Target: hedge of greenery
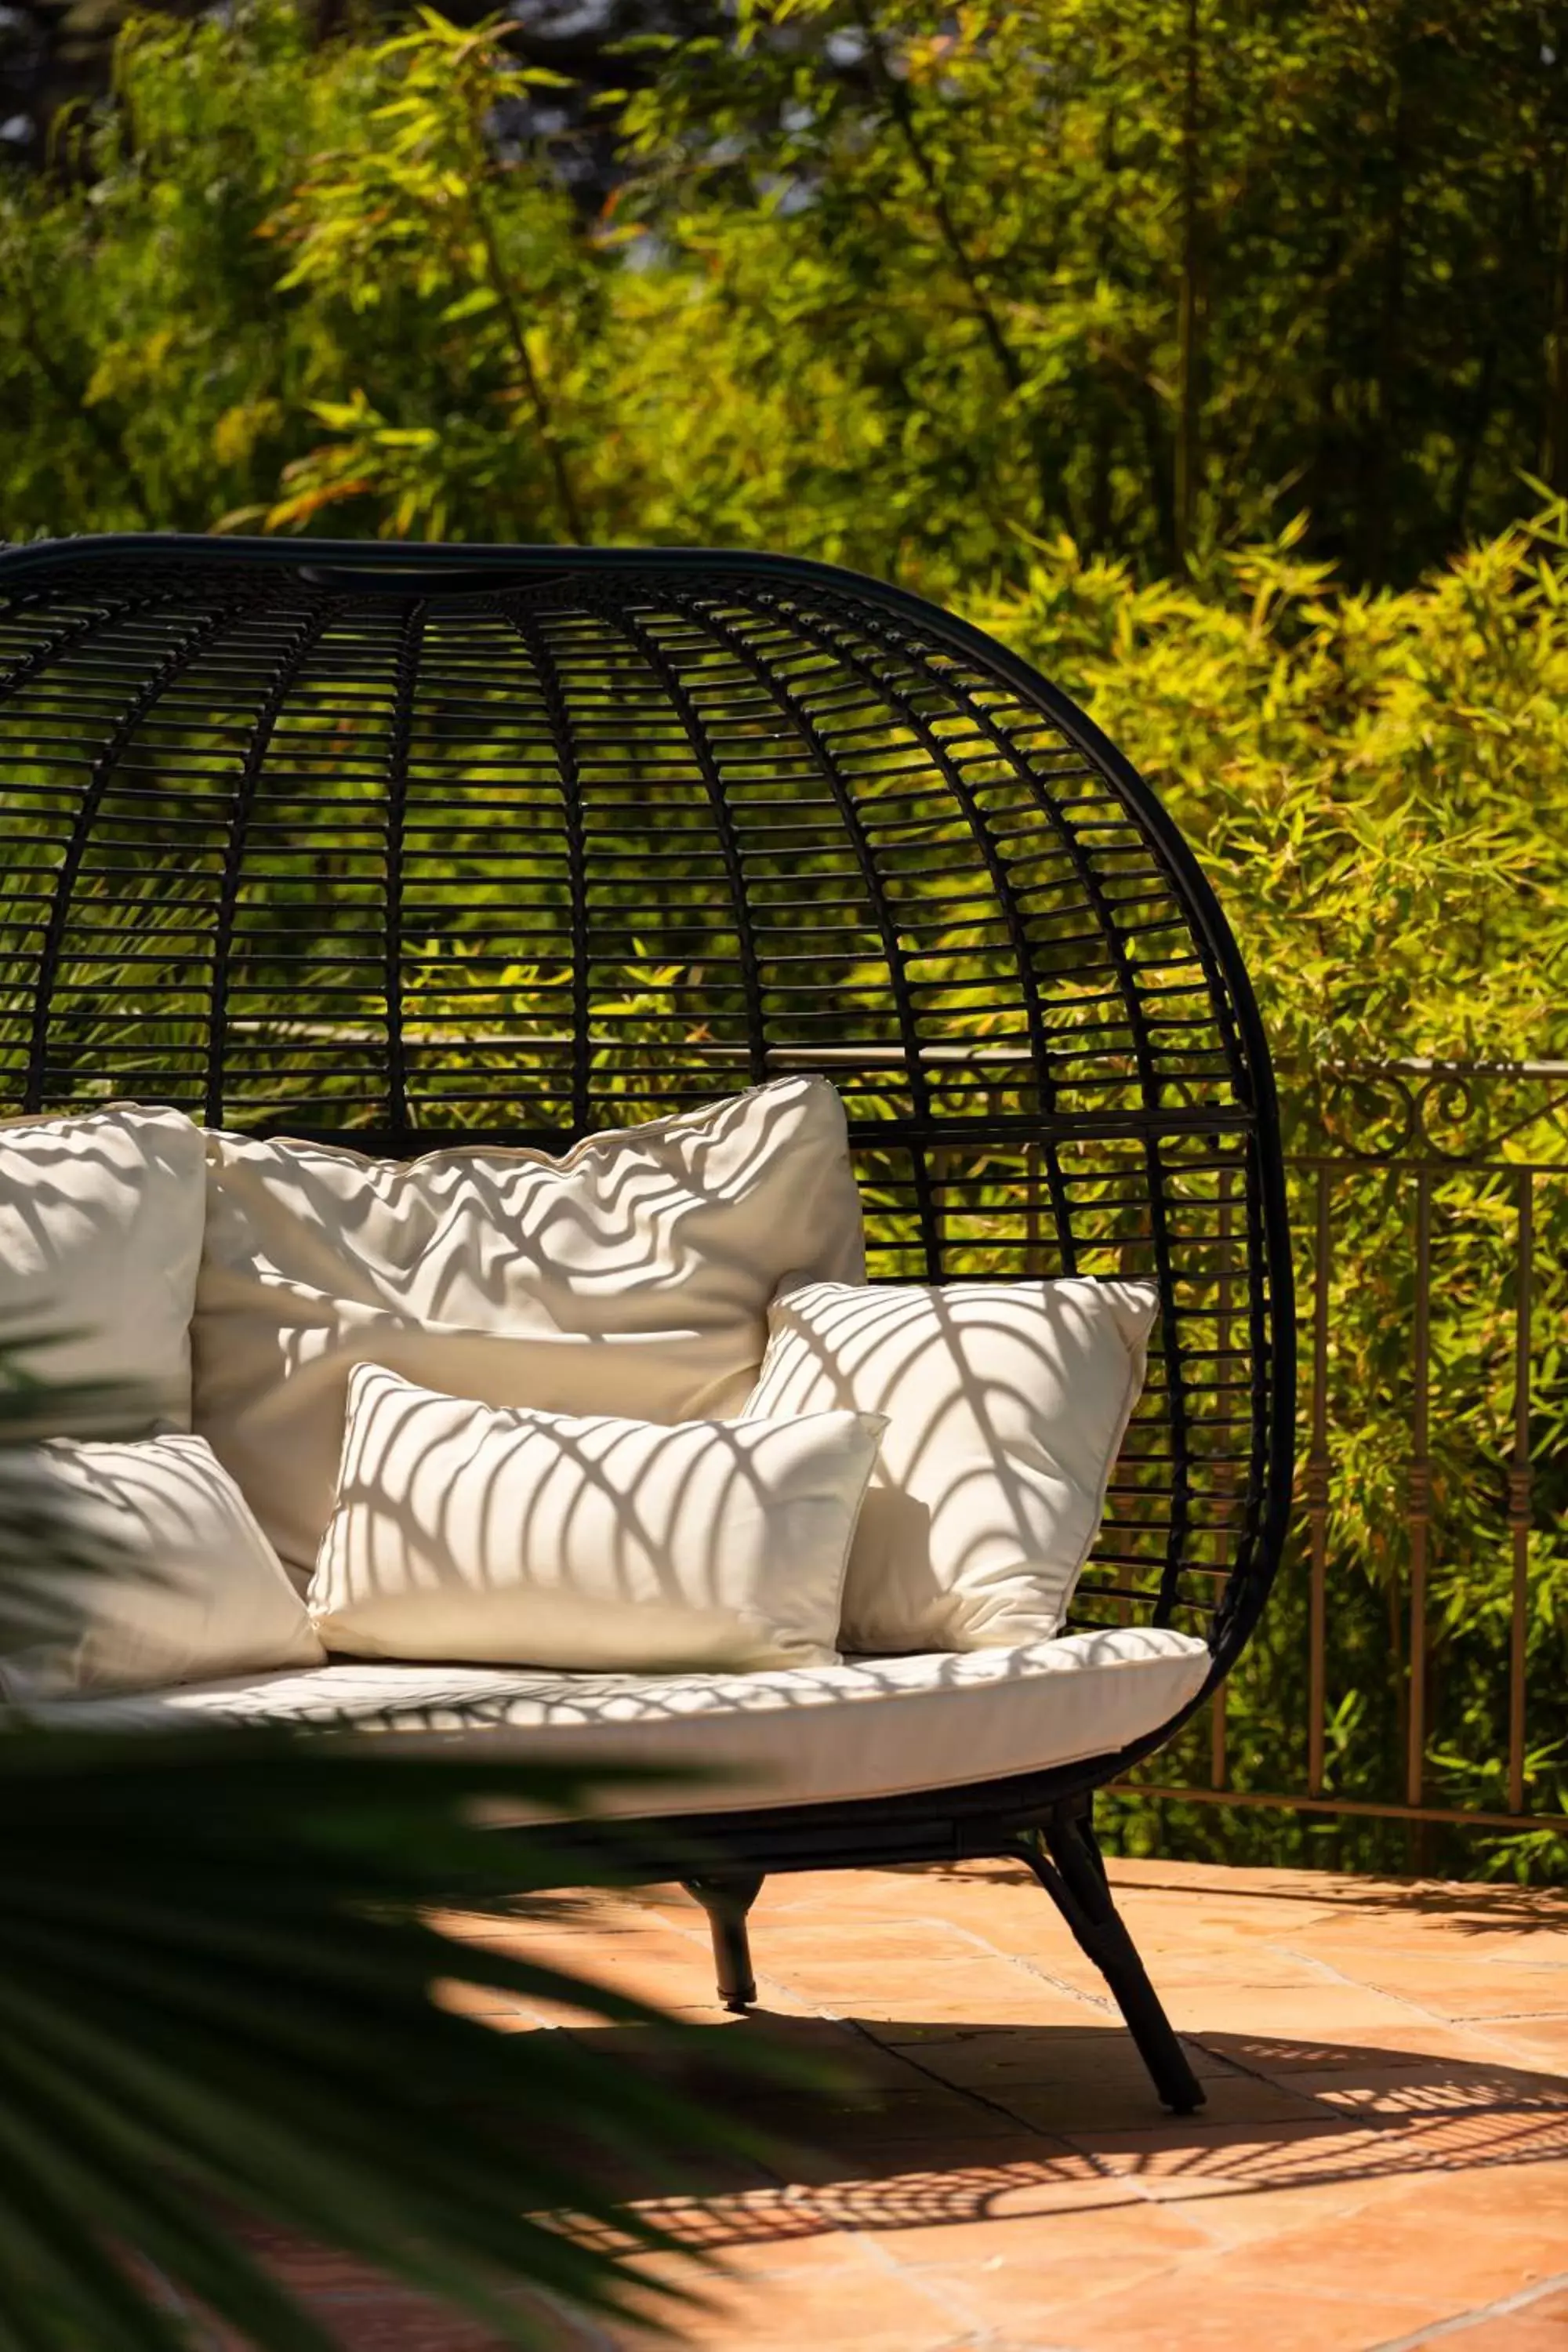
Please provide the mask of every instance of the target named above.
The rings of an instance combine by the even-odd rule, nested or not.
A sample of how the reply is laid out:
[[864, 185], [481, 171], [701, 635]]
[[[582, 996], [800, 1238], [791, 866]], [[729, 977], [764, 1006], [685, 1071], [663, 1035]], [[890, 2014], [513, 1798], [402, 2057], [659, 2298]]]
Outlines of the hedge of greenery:
[[585, 91], [423, 11], [399, 37], [317, 36], [355, 8], [244, 0], [195, 26], [132, 24], [109, 110], [57, 125], [49, 173], [0, 172], [0, 482], [8, 535], [119, 525], [198, 526], [246, 513], [293, 527], [327, 512], [348, 531], [781, 543], [949, 591], [1014, 573], [1023, 530], [1176, 571], [1206, 545], [1271, 536], [1297, 508], [1352, 578], [1405, 583], [1463, 540], [1523, 512], [1522, 469], [1568, 492], [1568, 58], [1535, 0], [730, 0], [627, 60], [627, 92]]
[[[1024, 587], [982, 603], [989, 625], [1078, 690], [1159, 787], [1199, 846], [1242, 940], [1280, 1062], [1292, 1150], [1337, 1154], [1393, 1139], [1353, 1092], [1334, 1095], [1333, 1069], [1408, 1057], [1468, 1062], [1564, 1057], [1568, 929], [1563, 813], [1568, 722], [1568, 517], [1556, 506], [1402, 594], [1349, 594], [1283, 544], [1216, 561], [1201, 585], [1138, 585], [1115, 565], [1084, 563], [1069, 547], [1041, 551]], [[1514, 1402], [1515, 1177], [1479, 1171], [1440, 1177], [1433, 1212], [1431, 1676], [1428, 1802], [1498, 1809], [1507, 1802], [1505, 1664], [1513, 1560], [1504, 1530]], [[1335, 1182], [1332, 1223], [1329, 1609], [1330, 1787], [1344, 1794], [1402, 1797], [1414, 1262], [1412, 1175], [1374, 1171]], [[1537, 1182], [1527, 1788], [1536, 1808], [1564, 1810], [1560, 1695], [1568, 1664], [1568, 1365], [1564, 1354], [1568, 1173]], [[1426, 1836], [1194, 1811], [1178, 1833], [1197, 1847], [1257, 1859], [1329, 1853], [1352, 1862], [1564, 1874], [1568, 1841], [1556, 1832]], [[1260, 1641], [1232, 1690], [1232, 1778], [1256, 1789], [1305, 1787], [1306, 1564], [1298, 1546]], [[1568, 1162], [1563, 1121], [1536, 1114], [1552, 1092], [1503, 1087], [1491, 1149], [1504, 1161]], [[1296, 1203], [1303, 1322], [1310, 1316], [1311, 1178], [1300, 1173]], [[1170, 1813], [1125, 1824], [1135, 1841], [1173, 1834]], [[1197, 1727], [1184, 1769], [1207, 1778], [1206, 1727]]]

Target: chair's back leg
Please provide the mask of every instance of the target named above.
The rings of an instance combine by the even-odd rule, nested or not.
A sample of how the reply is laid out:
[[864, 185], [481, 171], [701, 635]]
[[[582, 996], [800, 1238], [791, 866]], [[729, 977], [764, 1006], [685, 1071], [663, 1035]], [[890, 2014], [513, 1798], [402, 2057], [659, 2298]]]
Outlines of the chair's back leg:
[[750, 1953], [746, 1916], [763, 1885], [763, 1876], [759, 1874], [704, 1877], [684, 1881], [686, 1889], [706, 1910], [711, 1929], [718, 1992], [725, 2009], [742, 2013], [756, 2000], [756, 1988]]
[[1098, 1847], [1086, 1811], [1064, 1808], [1050, 1816], [1041, 1831], [1026, 1832], [1018, 1849], [1025, 1862], [1056, 1902], [1080, 1948], [1100, 1969], [1119, 2007], [1163, 2102], [1176, 2113], [1189, 2113], [1205, 2104], [1205, 2095], [1149, 1979], [1129, 1931], [1115, 1908]]

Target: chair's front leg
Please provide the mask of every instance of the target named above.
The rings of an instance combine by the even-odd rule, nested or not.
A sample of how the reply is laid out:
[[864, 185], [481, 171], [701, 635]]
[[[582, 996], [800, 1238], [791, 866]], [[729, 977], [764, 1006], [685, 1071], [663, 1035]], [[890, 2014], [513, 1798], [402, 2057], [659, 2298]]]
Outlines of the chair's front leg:
[[750, 1956], [747, 1915], [763, 1884], [762, 1874], [694, 1878], [683, 1882], [686, 1889], [706, 1910], [711, 1929], [718, 1992], [725, 2008], [742, 2013], [756, 2000], [756, 1987]]
[[1018, 1848], [1022, 1858], [1054, 1900], [1082, 1950], [1101, 1971], [1143, 2059], [1161, 2100], [1177, 2114], [1191, 2113], [1205, 2103], [1205, 2095], [1149, 1979], [1131, 1937], [1114, 1906], [1100, 1855], [1085, 1811], [1064, 1807], [1050, 1815], [1041, 1830], [1025, 1832]]

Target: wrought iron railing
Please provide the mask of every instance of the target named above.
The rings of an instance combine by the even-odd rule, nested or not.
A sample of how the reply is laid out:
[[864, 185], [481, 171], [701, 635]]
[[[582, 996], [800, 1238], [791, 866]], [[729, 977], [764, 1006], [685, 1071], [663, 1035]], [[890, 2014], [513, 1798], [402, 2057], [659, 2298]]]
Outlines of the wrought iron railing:
[[1568, 1864], [1568, 1061], [1457, 1065], [1413, 1060], [1285, 1074], [1301, 1341], [1297, 1529], [1269, 1613], [1275, 1633], [1215, 1696], [1208, 1720], [1124, 1787], [1142, 1800], [1425, 1826], [1416, 1859], [1464, 1861], [1442, 1833], [1481, 1831], [1500, 1848], [1534, 1833], [1552, 1871]]

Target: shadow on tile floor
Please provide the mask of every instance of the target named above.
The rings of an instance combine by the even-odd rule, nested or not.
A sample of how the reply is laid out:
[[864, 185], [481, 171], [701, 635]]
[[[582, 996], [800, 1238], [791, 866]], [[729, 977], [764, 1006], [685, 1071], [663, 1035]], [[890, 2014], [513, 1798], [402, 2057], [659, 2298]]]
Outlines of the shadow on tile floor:
[[[1070, 1952], [1037, 1931], [1037, 1892], [994, 1869], [943, 1873], [863, 1874], [837, 1886], [787, 1883], [770, 1896], [756, 1954], [774, 2005], [746, 2022], [721, 2021], [711, 2003], [705, 1925], [677, 1895], [643, 1895], [578, 1916], [596, 1972], [679, 2009], [693, 2032], [679, 2073], [687, 2087], [775, 2136], [767, 2160], [690, 2157], [605, 2185], [731, 2273], [730, 2302], [692, 2340], [714, 2352], [1406, 2352], [1439, 2338], [1447, 2351], [1568, 2352], [1568, 1908], [1563, 1895], [1145, 1864], [1116, 1869], [1208, 2097], [1201, 2114], [1178, 2119], [1160, 2109], [1129, 2039]], [[493, 2352], [487, 2334], [331, 2255], [262, 2231], [253, 2242], [348, 2352]], [[570, 2031], [621, 2064], [668, 2074], [645, 2032], [500, 2011], [482, 2008], [501, 2028]], [[737, 2086], [721, 2063], [740, 2042], [832, 2065], [826, 2087]], [[548, 2315], [548, 2352], [647, 2352], [647, 2336]]]
[[[1413, 1879], [1372, 1883], [1327, 1877], [1304, 1897], [1300, 1883], [1309, 1874], [1292, 1871], [1289, 1875], [1296, 1884], [1271, 1887], [1252, 1884], [1246, 1888], [1245, 1900], [1300, 1904], [1305, 1900], [1326, 1910], [1342, 1909], [1370, 1923], [1413, 1916], [1460, 1936], [1481, 1936], [1502, 1931], [1543, 1930], [1557, 1936], [1568, 1932], [1568, 1890], [1560, 1887], [1529, 1888], [1489, 1880], [1473, 1884]], [[1162, 1878], [1155, 1868], [1147, 1867], [1133, 1884], [1143, 1894], [1190, 1892], [1190, 1881]]]
[[[815, 2253], [832, 2266], [843, 2247], [886, 2249], [920, 2281], [939, 2276], [949, 2236], [955, 2254], [1017, 2236], [1044, 2296], [1054, 2290], [1031, 2232], [1044, 2224], [1070, 2229], [1076, 2257], [1119, 2259], [1127, 2233], [1158, 2249], [1189, 2208], [1246, 2237], [1247, 2206], [1314, 2207], [1306, 2192], [1471, 2178], [1568, 2158], [1568, 2082], [1527, 2069], [1451, 2060], [1388, 2042], [1359, 2046], [1247, 2036], [1206, 2036], [1198, 2051], [1212, 2106], [1193, 2118], [1169, 2117], [1133, 2080], [1122, 2032], [900, 2021], [897, 2043], [877, 2041], [849, 2020], [831, 2030], [841, 2079], [831, 2092], [742, 2097], [700, 2051], [679, 2072], [691, 2089], [741, 2107], [749, 2121], [781, 2135], [776, 2168], [693, 2158], [659, 2176], [623, 2177], [619, 2192], [691, 2246], [763, 2281]], [[490, 2352], [491, 2336], [332, 2255], [263, 2230], [242, 2233], [351, 2352]], [[739, 2032], [786, 2049], [823, 2050], [823, 2021], [761, 2015], [746, 2026], [710, 2028], [717, 2043]], [[580, 2326], [561, 2315], [546, 2339], [567, 2352], [652, 2340]], [[612, 2026], [590, 2033], [626, 2064], [649, 2067], [645, 2036]], [[1240, 2119], [1227, 2112], [1226, 2092], [1261, 2088], [1268, 2112]], [[954, 2330], [953, 2347], [1056, 2340]], [[1049, 2130], [1026, 2119], [1058, 2093], [1067, 2121]], [[1113, 2127], [1095, 2119], [1112, 2110], [1141, 2105], [1140, 2121]]]
[[[679, 2182], [622, 2184], [624, 2194], [703, 2200], [702, 2243], [824, 2229], [898, 2230], [916, 2221], [979, 2219], [990, 2197], [1026, 2186], [1143, 2176], [1245, 2194], [1314, 2185], [1477, 2171], [1568, 2159], [1568, 2079], [1528, 2068], [1444, 2057], [1390, 2042], [1358, 2045], [1212, 2033], [1193, 2046], [1208, 2102], [1195, 2116], [1174, 2118], [1159, 2106], [1122, 2030], [899, 2021], [896, 2042], [873, 2038], [848, 2018], [831, 2053], [839, 2083], [820, 2094], [737, 2093], [721, 2073], [688, 2076], [706, 2100], [736, 2105], [752, 2125], [777, 2131], [786, 2184], [738, 2186], [731, 2166], [692, 2163]], [[759, 2015], [750, 2028], [777, 2046], [825, 2051], [819, 2023]]]
[[[779, 2137], [772, 2164], [696, 2157], [615, 2183], [622, 2197], [691, 2247], [757, 2279], [882, 2248], [916, 2280], [941, 2277], [946, 2245], [997, 2267], [990, 2248], [1016, 2239], [1047, 2294], [1035, 2231], [1068, 2232], [1086, 2261], [1122, 2261], [1128, 2242], [1163, 2242], [1182, 2254], [1184, 2212], [1245, 2239], [1249, 2209], [1315, 2207], [1331, 2189], [1494, 2179], [1508, 2170], [1568, 2160], [1568, 2083], [1559, 2074], [1446, 2057], [1391, 2042], [1352, 2045], [1249, 2034], [1208, 2034], [1193, 2045], [1212, 2105], [1194, 2116], [1172, 2116], [1156, 2105], [1121, 2030], [898, 2021], [896, 2028], [762, 2014], [743, 2024], [699, 2028], [679, 2074], [685, 2085]], [[258, 2226], [238, 2233], [351, 2352], [491, 2352], [491, 2335], [335, 2255]], [[740, 2091], [721, 2063], [737, 2035], [831, 2062], [836, 2083], [822, 2091]], [[671, 2074], [635, 2029], [575, 2028], [619, 2064]], [[547, 2342], [569, 2352], [652, 2342], [637, 2331], [610, 2333], [546, 2314]], [[953, 2347], [1037, 2341], [954, 2330]]]

